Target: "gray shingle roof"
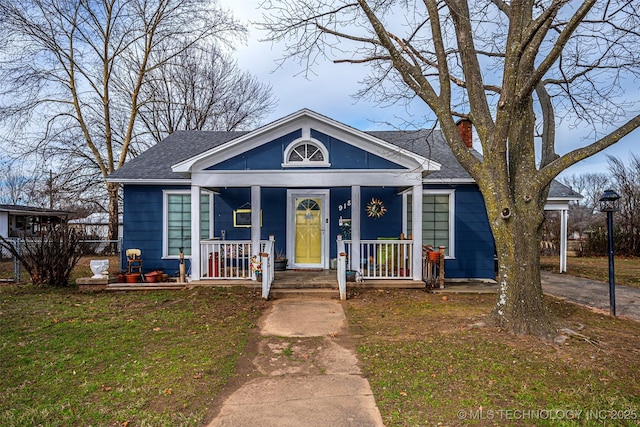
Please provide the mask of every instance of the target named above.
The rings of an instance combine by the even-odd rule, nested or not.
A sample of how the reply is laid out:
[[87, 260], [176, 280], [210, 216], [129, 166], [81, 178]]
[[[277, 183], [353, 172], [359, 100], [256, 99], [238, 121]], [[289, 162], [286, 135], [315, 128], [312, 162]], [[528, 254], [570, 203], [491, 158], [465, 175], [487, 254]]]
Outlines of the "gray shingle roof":
[[[440, 130], [417, 130], [415, 131], [372, 131], [367, 133], [375, 137], [412, 152], [421, 156], [439, 163], [441, 165], [441, 169], [428, 175], [428, 180], [471, 180], [470, 176], [464, 168], [458, 163]], [[481, 154], [474, 152], [479, 156]]]
[[[177, 131], [128, 162], [121, 168], [109, 176], [110, 180], [118, 181], [123, 180], [175, 180], [188, 179], [185, 175], [172, 172], [171, 166], [248, 133], [247, 131]], [[470, 176], [457, 161], [439, 130], [416, 130], [414, 131], [371, 131], [366, 133], [377, 138], [437, 162], [441, 165], [441, 169], [428, 175], [429, 181], [471, 180]], [[549, 197], [556, 198], [582, 198], [579, 194], [557, 181], [553, 181]], [[481, 154], [474, 150], [475, 154], [481, 158]]]
[[189, 178], [184, 175], [172, 172], [171, 166], [245, 134], [248, 131], [176, 131], [138, 156], [130, 160], [109, 176], [109, 180], [133, 180], [137, 179], [146, 180], [172, 180]]

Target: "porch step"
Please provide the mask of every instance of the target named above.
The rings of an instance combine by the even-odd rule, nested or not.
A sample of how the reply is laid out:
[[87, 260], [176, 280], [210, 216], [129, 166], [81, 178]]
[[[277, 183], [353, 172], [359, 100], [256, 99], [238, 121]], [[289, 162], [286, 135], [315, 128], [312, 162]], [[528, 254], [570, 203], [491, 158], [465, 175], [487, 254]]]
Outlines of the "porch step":
[[285, 289], [272, 287], [269, 296], [270, 299], [302, 298], [319, 299], [339, 299], [339, 293], [338, 289], [322, 288], [299, 288], [295, 289], [293, 288]]
[[271, 288], [274, 289], [324, 289], [333, 288], [337, 290], [338, 286], [337, 280], [332, 281], [312, 282], [305, 283], [293, 282], [289, 282], [283, 281], [276, 279], [272, 284]]

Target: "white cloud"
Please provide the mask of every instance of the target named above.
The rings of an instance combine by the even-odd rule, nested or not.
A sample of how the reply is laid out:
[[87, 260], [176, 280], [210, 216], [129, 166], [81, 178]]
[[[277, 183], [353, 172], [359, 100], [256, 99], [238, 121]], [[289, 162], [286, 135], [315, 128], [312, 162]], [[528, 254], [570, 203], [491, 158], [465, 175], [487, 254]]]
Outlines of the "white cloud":
[[[229, 10], [249, 27], [249, 39], [246, 45], [238, 46], [235, 55], [241, 68], [250, 72], [262, 81], [271, 85], [278, 100], [278, 107], [265, 121], [270, 122], [303, 108], [307, 108], [361, 130], [381, 130], [404, 126], [405, 121], [412, 121], [411, 116], [418, 117], [430, 115], [428, 108], [421, 101], [416, 101], [407, 109], [401, 105], [384, 108], [373, 103], [361, 100], [356, 100], [352, 97], [360, 87], [358, 82], [363, 76], [364, 66], [344, 64], [334, 64], [329, 61], [315, 65], [313, 69], [314, 74], [305, 79], [302, 67], [294, 62], [288, 62], [278, 69], [276, 62], [281, 57], [281, 47], [258, 41], [265, 36], [248, 22], [261, 20], [262, 13], [259, 8], [261, 0], [217, 0], [222, 7]], [[599, 154], [579, 163], [563, 173], [563, 175], [579, 174], [592, 171], [607, 172], [607, 154], [626, 159], [630, 152], [638, 151], [635, 147], [640, 131], [636, 131], [619, 143]], [[584, 144], [583, 135], [579, 130], [560, 128], [557, 133], [557, 147], [559, 152], [563, 154]]]

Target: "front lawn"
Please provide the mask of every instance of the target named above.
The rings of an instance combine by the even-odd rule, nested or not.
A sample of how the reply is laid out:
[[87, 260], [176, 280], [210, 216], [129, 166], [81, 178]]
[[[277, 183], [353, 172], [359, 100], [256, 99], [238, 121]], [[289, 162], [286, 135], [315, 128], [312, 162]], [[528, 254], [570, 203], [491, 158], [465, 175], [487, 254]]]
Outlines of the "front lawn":
[[72, 290], [37, 289], [30, 286], [0, 285], [0, 426], [199, 426], [206, 416], [218, 394], [234, 374], [235, 363], [244, 350], [248, 335], [266, 304], [247, 289], [224, 289], [202, 288], [180, 291], [82, 294]]
[[[567, 273], [565, 274], [606, 282], [609, 280], [608, 257], [567, 257]], [[616, 284], [624, 285], [636, 288], [640, 288], [640, 259], [636, 258], [632, 258], [614, 257], [614, 266], [615, 280]], [[556, 255], [555, 257], [541, 257], [541, 269], [553, 272], [559, 272], [559, 259]]]
[[549, 298], [548, 303], [559, 324], [587, 337], [573, 336], [561, 345], [547, 344], [532, 336], [514, 336], [480, 324], [495, 303], [495, 295], [450, 295], [445, 297], [420, 291], [399, 290], [387, 291], [366, 290], [354, 292], [346, 302], [346, 312], [360, 358], [387, 427], [398, 426], [512, 425], [521, 426], [542, 425], [563, 426], [586, 425], [638, 425], [640, 416], [640, 323], [611, 318], [565, 302]]

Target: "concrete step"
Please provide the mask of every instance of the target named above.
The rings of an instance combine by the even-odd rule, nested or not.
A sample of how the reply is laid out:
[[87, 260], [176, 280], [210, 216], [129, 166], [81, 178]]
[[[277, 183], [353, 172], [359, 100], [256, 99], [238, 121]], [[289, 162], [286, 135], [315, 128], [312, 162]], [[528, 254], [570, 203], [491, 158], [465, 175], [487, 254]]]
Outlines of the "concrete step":
[[282, 289], [276, 289], [272, 288], [269, 295], [269, 299], [301, 298], [320, 299], [339, 299], [339, 293], [338, 289], [322, 288], [314, 288]]
[[297, 282], [284, 282], [280, 280], [276, 279], [272, 284], [271, 288], [274, 289], [329, 289], [338, 287], [337, 280], [332, 281], [320, 282], [309, 282], [305, 283]]

